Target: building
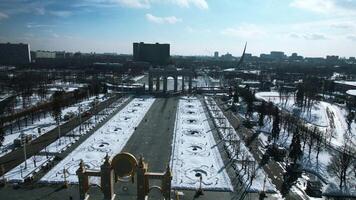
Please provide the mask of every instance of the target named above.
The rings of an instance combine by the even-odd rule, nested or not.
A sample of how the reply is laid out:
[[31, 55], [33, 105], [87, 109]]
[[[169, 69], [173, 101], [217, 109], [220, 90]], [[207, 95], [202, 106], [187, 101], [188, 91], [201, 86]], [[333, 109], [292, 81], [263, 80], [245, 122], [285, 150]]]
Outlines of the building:
[[335, 63], [336, 62], [339, 60], [339, 56], [332, 55], [328, 55], [326, 58], [326, 61], [329, 62]]
[[294, 61], [299, 60], [303, 60], [303, 56], [301, 56], [296, 53], [292, 53], [292, 54], [289, 58], [289, 60], [293, 60]]
[[227, 53], [226, 54], [221, 56], [221, 59], [225, 61], [233, 61], [234, 59], [235, 58], [231, 55], [233, 54]]
[[271, 59], [275, 59], [279, 60], [284, 59], [286, 58], [286, 54], [285, 56], [284, 52], [278, 51], [271, 51], [270, 55]]
[[55, 52], [55, 58], [58, 59], [64, 59], [65, 57], [66, 52], [64, 51], [59, 51]]
[[35, 54], [36, 59], [44, 59], [42, 58], [48, 59], [52, 59], [56, 58], [56, 52], [44, 51], [36, 51]]
[[18, 44], [4, 43], [0, 43], [0, 64], [7, 65], [16, 65], [27, 64], [31, 62], [30, 48], [30, 44], [21, 44], [23, 43]]
[[150, 44], [141, 42], [139, 43], [133, 43], [133, 60], [135, 61], [148, 62], [152, 64], [159, 65], [164, 65], [168, 64], [170, 57], [170, 45], [168, 44], [158, 44], [160, 43]]
[[217, 58], [215, 59], [219, 58], [219, 53], [220, 52], [216, 51], [214, 53], [214, 58]]

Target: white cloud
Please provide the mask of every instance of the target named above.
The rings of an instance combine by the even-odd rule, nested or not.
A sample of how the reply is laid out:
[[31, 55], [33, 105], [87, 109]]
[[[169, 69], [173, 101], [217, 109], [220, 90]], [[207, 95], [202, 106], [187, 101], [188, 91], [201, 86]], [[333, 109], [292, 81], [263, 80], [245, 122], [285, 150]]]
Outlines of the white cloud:
[[228, 36], [246, 38], [260, 38], [266, 35], [266, 32], [260, 27], [256, 25], [252, 24], [242, 24], [242, 25], [236, 28], [227, 28], [221, 31], [221, 34]]
[[158, 17], [153, 15], [149, 13], [146, 14], [146, 19], [151, 22], [159, 24], [174, 24], [178, 22], [180, 22], [183, 20], [174, 16], [162, 17]]
[[356, 42], [356, 35], [350, 35], [346, 37], [346, 38], [355, 42]]
[[0, 12], [0, 20], [5, 19], [7, 19], [9, 16], [7, 14]]
[[116, 3], [120, 3], [119, 4], [127, 7], [136, 8], [150, 8], [150, 1], [148, 0], [109, 0], [108, 2]]
[[200, 9], [208, 9], [209, 7], [207, 2], [205, 1], [207, 0], [172, 0], [172, 2], [182, 7], [186, 7], [188, 8], [192, 5]]
[[294, 7], [302, 9], [307, 10], [314, 12], [323, 13], [327, 13], [334, 9], [335, 6], [333, 1], [331, 0], [295, 0], [290, 4], [293, 8]]
[[307, 34], [303, 35], [304, 38], [308, 40], [324, 40], [328, 38], [326, 36], [322, 34], [313, 33], [311, 34]]
[[50, 24], [43, 24], [31, 23], [27, 23], [26, 27], [29, 28], [43, 28], [56, 27], [56, 25]]
[[354, 0], [293, 0], [290, 4], [290, 6], [301, 9], [313, 12], [323, 14], [340, 15], [344, 15], [356, 14], [356, 1]]
[[78, 6], [101, 6], [110, 7], [118, 5], [133, 8], [149, 8], [154, 4], [158, 4], [165, 3], [178, 5], [180, 7], [190, 8], [191, 7], [196, 7], [200, 9], [207, 9], [209, 8], [208, 4], [206, 0], [85, 0], [85, 1], [75, 5]]
[[50, 11], [49, 13], [52, 15], [59, 17], [68, 17], [72, 15], [72, 12], [68, 11]]

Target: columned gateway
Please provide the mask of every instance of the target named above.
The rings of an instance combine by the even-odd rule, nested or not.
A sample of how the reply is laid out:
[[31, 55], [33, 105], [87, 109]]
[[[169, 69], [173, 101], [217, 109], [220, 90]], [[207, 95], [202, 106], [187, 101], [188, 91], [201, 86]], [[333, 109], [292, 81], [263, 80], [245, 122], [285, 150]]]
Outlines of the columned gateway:
[[[168, 165], [166, 171], [161, 173], [153, 172], [148, 172], [148, 164], [144, 162], [141, 156], [137, 162], [136, 158], [132, 154], [128, 153], [121, 153], [117, 154], [111, 161], [108, 155], [105, 157], [105, 161], [101, 167], [100, 171], [96, 171], [90, 170], [85, 169], [85, 164], [81, 161], [78, 169], [76, 173], [78, 177], [79, 185], [80, 200], [88, 200], [89, 196], [88, 192], [90, 184], [89, 181], [89, 177], [92, 176], [100, 177], [101, 181], [101, 190], [104, 195], [104, 200], [111, 200], [115, 199], [114, 186], [114, 182], [120, 181], [124, 178], [132, 178], [133, 181], [136, 174], [137, 188], [137, 200], [145, 200], [151, 189], [158, 188], [165, 200], [171, 200], [171, 186], [172, 174]], [[150, 186], [150, 179], [157, 179], [161, 181], [161, 185], [157, 186]]]
[[192, 81], [194, 74], [195, 73], [191, 70], [187, 69], [177, 70], [176, 68], [172, 67], [167, 67], [169, 68], [161, 69], [153, 68], [149, 70], [149, 75], [148, 79], [149, 83], [148, 82], [149, 88], [149, 93], [153, 92], [153, 88], [154, 82], [155, 80], [156, 87], [156, 91], [160, 91], [160, 81], [162, 77], [163, 83], [163, 92], [166, 93], [167, 91], [167, 78], [169, 77], [173, 77], [174, 81], [174, 92], [178, 92], [178, 77], [182, 77], [182, 90], [184, 93], [185, 87], [185, 81], [188, 81], [188, 93], [192, 92]]

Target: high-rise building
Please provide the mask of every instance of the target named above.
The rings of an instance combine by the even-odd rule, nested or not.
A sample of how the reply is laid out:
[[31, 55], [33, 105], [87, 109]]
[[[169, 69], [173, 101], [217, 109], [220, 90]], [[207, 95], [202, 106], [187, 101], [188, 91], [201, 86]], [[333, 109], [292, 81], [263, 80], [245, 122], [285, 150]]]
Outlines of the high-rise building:
[[133, 43], [133, 57], [134, 61], [139, 61], [148, 62], [152, 64], [161, 65], [163, 65], [168, 64], [170, 57], [170, 45], [168, 44], [158, 44], [160, 43], [150, 44], [141, 42], [139, 43]]
[[23, 43], [18, 44], [4, 43], [0, 43], [0, 64], [7, 65], [16, 65], [27, 64], [31, 62], [30, 48], [30, 44], [21, 44]]
[[220, 52], [216, 51], [214, 53], [214, 58], [219, 58], [219, 53]]

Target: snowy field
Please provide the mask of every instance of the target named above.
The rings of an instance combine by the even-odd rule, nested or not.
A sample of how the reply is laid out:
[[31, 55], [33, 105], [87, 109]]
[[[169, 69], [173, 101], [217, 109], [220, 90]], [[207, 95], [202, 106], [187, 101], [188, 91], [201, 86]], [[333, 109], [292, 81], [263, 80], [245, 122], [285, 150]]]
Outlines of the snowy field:
[[[224, 115], [223, 113], [217, 105], [214, 99], [210, 97], [205, 97], [205, 101], [208, 107], [210, 115], [214, 118], [214, 122], [218, 130], [220, 135], [224, 142], [224, 147], [231, 158], [235, 161], [233, 165], [236, 171], [244, 184], [250, 186], [246, 190], [253, 192], [262, 191], [273, 192], [277, 192], [276, 188], [262, 168], [257, 167], [258, 164], [243, 142], [239, 137], [235, 130]], [[243, 162], [244, 160], [248, 160], [248, 162]], [[252, 183], [250, 182], [252, 179]], [[235, 155], [238, 154], [238, 156]]]
[[[77, 183], [78, 181], [76, 174], [80, 160], [83, 160], [87, 169], [95, 170], [99, 170], [102, 163], [102, 161], [106, 154], [113, 156], [120, 152], [135, 130], [153, 103], [155, 99], [147, 97], [148, 98], [135, 98], [130, 103], [87, 139], [72, 152], [45, 175], [41, 180], [41, 182], [55, 183], [64, 181], [63, 169], [65, 169], [67, 181], [70, 183]], [[94, 178], [89, 181], [93, 184], [98, 184], [97, 179]]]
[[54, 159], [54, 156], [40, 156], [36, 155], [31, 157], [26, 160], [26, 165], [25, 162], [24, 162], [14, 168], [5, 174], [4, 177], [8, 182], [24, 182], [24, 180], [30, 178], [39, 171], [40, 171], [42, 167], [46, 166], [48, 163]]
[[108, 108], [101, 111], [95, 121], [95, 116], [93, 116], [87, 120], [83, 122], [81, 129], [80, 126], [76, 127], [66, 135], [64, 135], [41, 150], [39, 154], [35, 155], [30, 158], [26, 160], [27, 164], [27, 168], [25, 170], [25, 162], [17, 166], [5, 174], [6, 181], [15, 182], [24, 182], [25, 179], [34, 176], [37, 172], [41, 170], [42, 166], [46, 165], [53, 160], [55, 154], [61, 153], [73, 144], [78, 141], [79, 137], [86, 134], [96, 126], [96, 125], [107, 117], [117, 109], [124, 103], [131, 98], [122, 98], [112, 104], [113, 109]]
[[272, 102], [276, 105], [285, 110], [298, 115], [308, 122], [312, 125], [316, 126], [322, 131], [331, 133], [332, 138], [330, 142], [334, 145], [338, 147], [342, 146], [345, 138], [346, 137], [352, 141], [354, 147], [356, 144], [356, 124], [354, 121], [351, 125], [351, 133], [348, 133], [348, 127], [346, 119], [347, 117], [347, 110], [343, 107], [323, 101], [317, 102], [314, 104], [310, 112], [306, 111], [303, 111], [295, 105], [295, 101], [293, 96], [283, 96], [281, 100], [278, 92], [260, 92], [255, 94], [256, 98], [261, 99]]
[[[345, 136], [349, 137], [348, 133], [346, 119], [347, 113], [346, 109], [340, 106], [324, 102], [319, 102], [314, 105], [311, 113], [315, 116], [311, 119], [316, 119], [310, 125], [318, 127], [319, 130], [326, 132], [331, 130], [332, 137], [331, 141], [332, 146], [338, 147], [342, 145]], [[334, 152], [327, 148], [321, 148], [320, 152], [317, 159], [317, 152], [314, 146], [309, 152], [309, 145], [308, 141], [303, 150], [303, 156], [301, 162], [303, 169], [310, 173], [319, 175], [325, 182], [322, 191], [326, 193], [340, 193], [338, 185], [339, 181], [336, 177], [329, 173], [327, 168], [331, 161]], [[290, 96], [286, 104], [282, 103], [279, 99], [279, 94], [276, 92], [261, 92], [256, 94], [256, 97], [267, 101], [271, 101], [282, 108], [291, 111], [298, 109], [294, 104], [294, 98]], [[263, 144], [268, 145], [267, 137], [271, 131], [273, 120], [267, 116], [264, 118], [264, 126], [259, 128], [263, 133], [259, 135], [259, 139]], [[293, 133], [288, 133], [287, 129], [282, 123], [281, 127], [280, 136], [278, 143], [282, 146], [288, 149], [291, 143]], [[345, 193], [356, 195], [356, 180], [351, 174], [346, 182], [348, 187], [344, 192]], [[355, 144], [356, 124], [352, 122], [351, 127], [351, 141]], [[298, 184], [291, 189], [301, 192], [301, 190], [306, 188], [302, 184]], [[256, 121], [258, 118], [258, 114], [254, 113], [253, 117]], [[322, 123], [326, 124], [326, 127], [320, 126], [315, 126]], [[297, 181], [301, 182], [305, 181], [305, 175], [304, 178]], [[303, 118], [308, 121], [310, 118]], [[321, 122], [321, 120], [325, 120], [325, 122]]]
[[199, 188], [200, 182], [200, 177], [202, 177], [202, 188], [205, 190], [232, 191], [233, 189], [231, 182], [224, 168], [224, 164], [221, 157], [213, 136], [201, 103], [196, 97], [182, 97], [179, 101], [175, 126], [171, 162], [172, 173], [173, 173], [172, 187], [179, 189], [195, 189]]
[[[36, 138], [52, 130], [57, 126], [55, 121], [50, 114], [46, 114], [45, 118], [40, 118], [39, 120], [35, 120], [33, 124], [29, 124], [28, 126], [22, 126], [20, 130], [17, 129], [17, 126], [14, 126], [12, 134], [10, 134], [10, 130], [6, 130], [6, 134], [4, 140], [0, 149], [0, 156], [2, 156], [10, 151], [12, 147], [14, 140], [22, 134], [31, 135]], [[96, 97], [94, 96], [81, 102], [65, 108], [63, 109], [61, 114], [63, 119], [63, 117], [71, 112], [75, 116], [79, 114], [79, 107], [81, 107], [82, 112], [88, 111], [91, 107], [91, 103], [93, 102]], [[102, 94], [98, 96], [98, 102], [104, 102], [107, 98]], [[61, 124], [65, 123], [67, 121], [62, 121]], [[37, 131], [40, 130], [40, 132]]]

